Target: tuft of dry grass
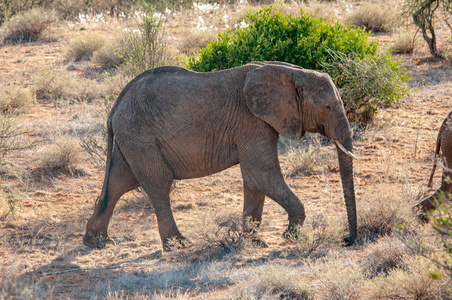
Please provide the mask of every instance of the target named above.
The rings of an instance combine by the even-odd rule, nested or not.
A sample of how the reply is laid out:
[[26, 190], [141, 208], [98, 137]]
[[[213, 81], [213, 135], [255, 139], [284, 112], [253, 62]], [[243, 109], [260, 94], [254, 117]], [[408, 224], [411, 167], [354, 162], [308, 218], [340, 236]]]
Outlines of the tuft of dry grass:
[[117, 76], [111, 77], [107, 74], [102, 74], [92, 79], [85, 77], [76, 77], [62, 70], [52, 70], [48, 69], [38, 73], [32, 78], [34, 90], [38, 99], [62, 100], [77, 101], [92, 101], [102, 99], [109, 95], [118, 95], [124, 83], [122, 76]]
[[357, 264], [352, 261], [344, 259], [340, 259], [332, 257], [324, 257], [326, 258], [319, 259], [308, 264], [311, 276], [314, 276], [317, 282], [316, 292], [321, 296], [317, 299], [362, 299], [363, 291], [365, 280], [362, 275], [362, 268]]
[[331, 5], [326, 2], [320, 2], [312, 1], [314, 2], [309, 2], [305, 8], [303, 8], [304, 11], [318, 18], [328, 20], [330, 23], [332, 20], [337, 18], [337, 14], [334, 10]]
[[413, 53], [414, 50], [416, 45], [415, 33], [405, 30], [406, 31], [401, 31], [392, 42], [391, 46], [392, 50], [393, 53], [400, 54], [404, 54]]
[[97, 34], [91, 34], [86, 36], [77, 38], [71, 42], [66, 51], [65, 57], [68, 61], [72, 61], [76, 62], [81, 61], [89, 61], [93, 56], [95, 52], [102, 48], [105, 42], [103, 38]]
[[121, 47], [121, 39], [110, 41], [103, 45], [99, 50], [95, 51], [91, 60], [94, 63], [100, 65], [104, 68], [109, 69], [118, 67], [124, 63], [124, 54]]
[[383, 276], [387, 275], [391, 271], [398, 268], [406, 267], [406, 259], [413, 251], [406, 246], [399, 237], [386, 236], [375, 242], [377, 243], [369, 244], [366, 248], [367, 255], [362, 260], [362, 265], [365, 270], [365, 275], [369, 278], [373, 278], [380, 275]]
[[19, 13], [8, 20], [0, 26], [0, 42], [31, 42], [36, 41], [41, 38], [46, 31], [48, 31], [52, 24], [56, 22], [57, 18], [55, 12], [41, 8], [33, 8], [33, 9], [20, 13]]
[[77, 171], [77, 167], [80, 162], [80, 154], [81, 152], [79, 139], [68, 136], [63, 136], [56, 139], [54, 143], [48, 146], [40, 152], [40, 157], [42, 166], [46, 169], [48, 169], [51, 171], [58, 171], [66, 173], [73, 173]]
[[416, 226], [419, 224], [414, 215], [411, 209], [411, 204], [402, 197], [400, 195], [394, 194], [392, 190], [387, 190], [383, 189], [374, 194], [365, 194], [357, 201], [358, 219], [358, 228], [359, 236], [362, 242], [369, 241], [374, 241], [381, 237], [389, 235], [397, 231], [396, 225], [406, 224], [410, 227]]
[[200, 49], [205, 47], [211, 41], [217, 36], [216, 32], [212, 30], [189, 30], [183, 40], [180, 47], [180, 51], [188, 55], [191, 55]]
[[436, 278], [430, 274], [437, 271], [428, 260], [420, 256], [411, 256], [406, 258], [406, 266], [403, 268], [396, 268], [387, 274], [381, 275], [368, 282], [368, 289], [372, 295], [372, 299], [450, 299], [450, 290], [451, 278], [444, 276]]
[[286, 150], [287, 160], [289, 164], [289, 167], [286, 174], [290, 177], [300, 175], [305, 175], [317, 172], [324, 172], [335, 171], [337, 168], [337, 156], [335, 151], [321, 145], [321, 141], [319, 135], [310, 135], [306, 143], [303, 144], [290, 142], [286, 144]]
[[395, 17], [392, 9], [386, 8], [379, 4], [365, 3], [365, 4], [350, 14], [346, 17], [346, 21], [353, 24], [358, 27], [362, 27], [363, 29], [372, 31], [373, 32], [389, 32], [394, 28]]
[[277, 264], [268, 264], [257, 268], [252, 268], [243, 275], [239, 277], [234, 286], [231, 287], [231, 298], [236, 299], [310, 299], [310, 291], [307, 284], [302, 277], [296, 268], [286, 266]]
[[31, 140], [28, 135], [33, 131], [20, 124], [20, 123], [17, 117], [11, 114], [0, 114], [0, 167], [3, 163], [1, 159], [6, 155], [14, 151], [29, 149], [36, 145], [40, 140]]
[[[322, 256], [325, 249], [330, 249], [339, 246], [342, 242], [342, 232], [336, 229], [342, 227], [333, 220], [329, 219], [323, 215], [314, 215], [312, 218], [308, 219], [303, 226], [298, 229], [298, 237], [293, 240], [295, 243], [295, 247], [290, 252], [300, 258]], [[291, 236], [288, 240], [292, 240]]]
[[203, 222], [202, 226], [194, 226], [188, 236], [193, 236], [195, 243], [187, 255], [189, 260], [194, 261], [203, 261], [212, 259], [220, 259], [230, 255], [234, 255], [247, 248], [250, 244], [250, 242], [242, 236], [242, 221], [241, 216], [228, 213], [220, 213], [206, 218]]
[[31, 104], [35, 103], [36, 99], [32, 91], [28, 88], [17, 86], [11, 86], [6, 89], [0, 91], [0, 111], [5, 112], [13, 110], [20, 110]]

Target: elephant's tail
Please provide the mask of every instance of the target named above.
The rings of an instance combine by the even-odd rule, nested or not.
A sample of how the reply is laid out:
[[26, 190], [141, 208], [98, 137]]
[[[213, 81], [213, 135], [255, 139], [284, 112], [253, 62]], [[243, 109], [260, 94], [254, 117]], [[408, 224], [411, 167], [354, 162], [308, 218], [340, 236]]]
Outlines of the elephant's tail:
[[106, 152], [107, 156], [105, 172], [104, 181], [100, 198], [98, 200], [100, 201], [99, 205], [99, 209], [98, 213], [99, 215], [103, 213], [107, 207], [108, 201], [108, 185], [111, 166], [111, 164], [113, 149], [114, 138], [112, 126], [111, 115], [111, 113], [107, 121], [107, 148]]
[[436, 146], [434, 157], [433, 168], [431, 172], [431, 175], [427, 186], [431, 189], [432, 185], [433, 179], [437, 164], [438, 156], [440, 151], [441, 145], [441, 139], [442, 131], [444, 127], [444, 123], [443, 123], [440, 129], [437, 137]]

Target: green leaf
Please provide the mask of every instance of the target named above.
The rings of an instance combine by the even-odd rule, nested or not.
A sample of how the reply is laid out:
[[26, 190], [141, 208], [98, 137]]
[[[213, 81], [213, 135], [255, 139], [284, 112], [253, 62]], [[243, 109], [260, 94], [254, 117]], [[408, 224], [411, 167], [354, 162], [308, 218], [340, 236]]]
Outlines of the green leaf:
[[430, 277], [433, 279], [437, 279], [441, 278], [442, 275], [438, 273], [435, 271], [434, 272], [430, 272]]

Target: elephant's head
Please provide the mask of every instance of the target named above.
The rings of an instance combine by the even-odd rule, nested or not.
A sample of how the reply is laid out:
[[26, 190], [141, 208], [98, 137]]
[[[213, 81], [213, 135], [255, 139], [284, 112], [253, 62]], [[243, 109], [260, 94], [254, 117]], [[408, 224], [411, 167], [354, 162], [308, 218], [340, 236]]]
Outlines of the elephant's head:
[[259, 68], [251, 70], [247, 75], [244, 88], [244, 94], [247, 106], [254, 115], [271, 126], [280, 134], [292, 139], [300, 139], [307, 131], [313, 133], [317, 132], [335, 141], [337, 147], [340, 170], [349, 223], [350, 236], [347, 241], [349, 244], [353, 243], [357, 236], [356, 210], [353, 179], [352, 146], [352, 134], [340, 96], [333, 82], [327, 74], [303, 69], [284, 63], [268, 63]]

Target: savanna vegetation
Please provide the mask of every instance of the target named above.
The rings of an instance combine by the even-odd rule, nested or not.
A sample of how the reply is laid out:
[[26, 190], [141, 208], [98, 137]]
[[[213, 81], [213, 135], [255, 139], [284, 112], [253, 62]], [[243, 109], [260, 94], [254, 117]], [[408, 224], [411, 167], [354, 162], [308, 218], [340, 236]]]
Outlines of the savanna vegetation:
[[[433, 192], [426, 187], [433, 160], [433, 151], [439, 126], [452, 107], [450, 53], [452, 37], [450, 7], [441, 1], [385, 1], [376, 3], [364, 1], [279, 2], [265, 1], [180, 1], [114, 0], [92, 1], [51, 0], [0, 1], [0, 299], [60, 298], [133, 299], [451, 299], [451, 208], [446, 203], [433, 214], [427, 224], [420, 223], [411, 207]], [[194, 242], [190, 247], [163, 253], [152, 206], [140, 189], [124, 195], [116, 209], [109, 229], [115, 243], [100, 250], [89, 249], [81, 243], [86, 224], [101, 189], [105, 164], [105, 120], [110, 107], [129, 80], [146, 69], [162, 65], [177, 65], [204, 72], [237, 66], [253, 60], [281, 60], [329, 73], [339, 89], [354, 129], [356, 153], [361, 159], [355, 162], [359, 239], [352, 247], [344, 247], [343, 240], [347, 227], [336, 154], [329, 142], [320, 136], [308, 134], [299, 142], [280, 138], [279, 159], [288, 184], [304, 203], [307, 215], [302, 236], [289, 242], [280, 235], [287, 225], [287, 215], [275, 202], [266, 199], [261, 234], [270, 247], [256, 248], [241, 236], [242, 184], [239, 166], [208, 177], [176, 182], [171, 191], [172, 205], [177, 223], [184, 235]], [[436, 171], [434, 188], [439, 187], [441, 172]], [[427, 38], [435, 36], [435, 48]]]

